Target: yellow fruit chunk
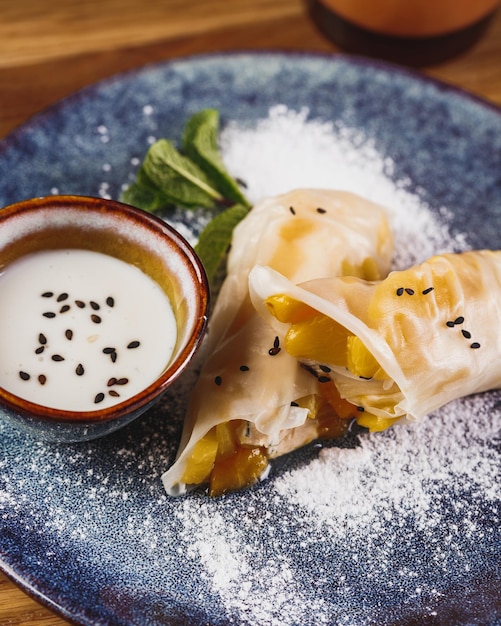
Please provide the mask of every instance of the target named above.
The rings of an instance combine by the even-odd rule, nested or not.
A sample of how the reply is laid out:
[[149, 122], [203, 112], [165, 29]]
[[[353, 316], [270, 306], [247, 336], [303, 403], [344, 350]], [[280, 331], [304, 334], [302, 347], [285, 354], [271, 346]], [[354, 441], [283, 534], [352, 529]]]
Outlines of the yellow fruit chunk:
[[345, 328], [333, 320], [321, 314], [303, 321], [292, 324], [285, 338], [285, 348], [289, 354], [297, 358], [310, 359], [322, 363], [333, 365], [345, 366], [347, 357], [347, 339], [349, 334]]
[[268, 459], [261, 448], [241, 447], [236, 449], [232, 455], [219, 459], [215, 465], [211, 475], [209, 492], [211, 496], [217, 496], [249, 486], [257, 482], [268, 465]]
[[366, 347], [359, 337], [354, 336], [350, 336], [347, 341], [347, 366], [351, 373], [362, 378], [372, 379], [373, 378], [382, 379], [387, 377], [376, 359]]
[[234, 423], [232, 422], [227, 422], [216, 425], [216, 433], [218, 445], [217, 452], [217, 458], [224, 457], [232, 454], [235, 450]]
[[278, 321], [286, 323], [293, 323], [305, 320], [317, 314], [315, 310], [307, 305], [284, 294], [277, 294], [266, 298], [265, 304], [269, 311]]
[[377, 432], [385, 430], [394, 424], [396, 420], [391, 418], [387, 418], [375, 416], [368, 413], [364, 413], [357, 417], [357, 422], [359, 425], [369, 429], [370, 432]]
[[204, 482], [208, 479], [214, 464], [218, 448], [218, 441], [216, 428], [212, 428], [208, 433], [195, 444], [193, 451], [182, 475], [181, 482], [188, 484], [200, 484]]

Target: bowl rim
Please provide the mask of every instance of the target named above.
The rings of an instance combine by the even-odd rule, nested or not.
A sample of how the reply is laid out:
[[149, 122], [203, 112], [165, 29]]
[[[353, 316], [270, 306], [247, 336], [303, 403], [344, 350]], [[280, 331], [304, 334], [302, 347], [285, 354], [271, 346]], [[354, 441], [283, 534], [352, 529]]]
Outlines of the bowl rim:
[[99, 409], [88, 411], [76, 411], [54, 408], [36, 403], [10, 392], [0, 385], [0, 403], [22, 418], [26, 417], [32, 420], [56, 424], [94, 424], [115, 421], [139, 411], [157, 399], [182, 373], [201, 344], [207, 328], [210, 299], [210, 290], [206, 271], [200, 259], [191, 245], [176, 229], [159, 217], [141, 209], [116, 200], [91, 196], [66, 194], [40, 197], [20, 201], [0, 209], [0, 229], [3, 222], [22, 213], [33, 212], [40, 210], [68, 210], [100, 213], [107, 212], [122, 216], [137, 223], [143, 228], [166, 240], [171, 244], [170, 249], [175, 249], [191, 277], [194, 287], [193, 292], [197, 297], [195, 307], [196, 315], [192, 330], [185, 343], [176, 356], [156, 379], [143, 389], [124, 401]]

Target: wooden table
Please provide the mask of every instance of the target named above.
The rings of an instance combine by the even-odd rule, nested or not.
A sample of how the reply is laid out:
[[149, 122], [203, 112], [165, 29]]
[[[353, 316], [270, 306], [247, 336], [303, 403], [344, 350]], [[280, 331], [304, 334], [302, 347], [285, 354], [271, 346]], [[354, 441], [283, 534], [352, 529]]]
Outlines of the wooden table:
[[[264, 49], [333, 52], [339, 50], [321, 35], [309, 19], [302, 0], [206, 0], [202, 2], [195, 0], [50, 0], [42, 5], [36, 0], [0, 0], [0, 137], [4, 136], [30, 116], [59, 99], [90, 83], [118, 72], [152, 62], [205, 52]], [[423, 73], [468, 90], [496, 104], [501, 106], [501, 11], [481, 41], [472, 49], [461, 56], [441, 65], [422, 69]], [[68, 623], [20, 591], [5, 575], [0, 573], [0, 626], [61, 626]]]

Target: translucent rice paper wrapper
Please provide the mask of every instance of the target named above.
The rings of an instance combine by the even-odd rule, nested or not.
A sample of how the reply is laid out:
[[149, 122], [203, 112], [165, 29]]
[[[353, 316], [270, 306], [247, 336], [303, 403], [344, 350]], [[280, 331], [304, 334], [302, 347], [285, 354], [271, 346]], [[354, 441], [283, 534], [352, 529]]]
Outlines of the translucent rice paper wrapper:
[[[327, 278], [305, 282], [299, 286], [269, 267], [255, 267], [250, 274], [250, 287], [253, 303], [264, 319], [273, 325], [280, 336], [286, 336], [289, 325], [277, 321], [263, 302], [275, 294], [285, 294], [310, 306], [334, 320], [360, 339], [380, 365], [384, 375], [368, 380], [355, 376], [345, 367], [332, 366], [330, 376], [336, 384], [341, 396], [372, 415], [393, 420], [416, 421], [456, 398], [501, 387], [501, 334], [498, 329], [501, 316], [501, 251], [470, 251], [464, 253], [438, 255], [408, 270], [391, 272], [385, 280], [372, 282], [350, 277]], [[321, 364], [313, 361], [306, 361], [313, 369]]]
[[251, 269], [257, 265], [265, 265], [275, 269], [294, 283], [322, 277], [338, 276], [346, 273], [377, 278], [385, 276], [389, 270], [393, 247], [393, 242], [385, 209], [352, 193], [318, 189], [299, 189], [279, 196], [265, 199], [256, 205], [235, 229], [227, 265], [227, 274], [210, 319], [207, 340], [203, 353], [207, 356], [192, 394], [176, 461], [162, 477], [164, 486], [170, 495], [180, 495], [190, 487], [181, 482], [184, 469], [196, 443], [215, 425], [235, 419], [244, 420], [252, 426], [253, 443], [266, 447], [270, 456], [276, 456], [314, 439], [316, 435], [306, 423], [307, 409], [290, 406], [294, 399], [315, 393], [317, 382], [289, 354], [276, 346], [277, 333], [269, 323], [256, 313], [249, 296], [248, 279]]

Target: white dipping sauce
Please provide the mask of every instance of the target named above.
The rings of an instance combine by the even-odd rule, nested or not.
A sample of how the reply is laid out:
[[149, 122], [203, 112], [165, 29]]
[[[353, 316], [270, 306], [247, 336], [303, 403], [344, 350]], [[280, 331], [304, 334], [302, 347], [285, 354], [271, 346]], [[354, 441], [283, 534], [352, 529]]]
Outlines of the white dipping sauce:
[[49, 407], [74, 411], [92, 411], [122, 402], [145, 388], [157, 378], [167, 366], [176, 342], [176, 321], [169, 299], [157, 283], [136, 267], [110, 256], [92, 251], [70, 249], [33, 253], [8, 265], [0, 276], [0, 386], [24, 399]]

